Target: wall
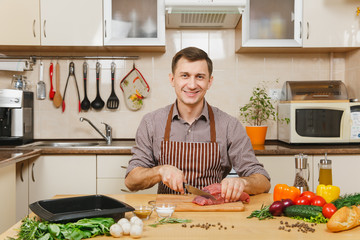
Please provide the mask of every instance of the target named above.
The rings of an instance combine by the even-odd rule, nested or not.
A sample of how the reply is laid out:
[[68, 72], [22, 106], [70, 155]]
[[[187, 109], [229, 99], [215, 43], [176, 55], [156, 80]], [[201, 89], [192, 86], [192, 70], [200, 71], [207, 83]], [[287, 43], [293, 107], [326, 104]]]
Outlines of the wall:
[[[90, 110], [86, 112], [77, 113], [77, 95], [74, 80], [70, 78], [66, 96], [66, 108], [63, 114], [60, 108], [56, 109], [48, 98], [44, 100], [35, 100], [35, 139], [48, 139], [57, 138], [66, 139], [101, 138], [98, 133], [85, 122], [80, 122], [79, 117], [87, 117], [97, 126], [103, 130], [102, 121], [112, 125], [114, 138], [134, 138], [137, 127], [143, 115], [149, 112], [175, 101], [175, 94], [168, 80], [172, 56], [179, 50], [188, 46], [197, 46], [208, 52], [214, 63], [214, 84], [208, 92], [206, 98], [209, 103], [236, 117], [239, 113], [238, 109], [249, 100], [252, 88], [262, 81], [268, 81], [270, 88], [280, 89], [285, 81], [306, 80], [330, 80], [330, 69], [332, 69], [332, 78], [345, 81], [345, 53], [338, 53], [331, 57], [329, 53], [257, 53], [235, 54], [235, 34], [234, 29], [228, 30], [167, 30], [166, 37], [166, 53], [133, 53], [128, 55], [138, 55], [140, 59], [135, 61], [136, 66], [141, 72], [150, 86], [150, 96], [144, 99], [144, 105], [140, 110], [135, 112], [127, 109], [119, 84], [122, 78], [132, 69], [133, 61], [116, 60], [116, 93], [120, 100], [120, 108], [114, 112], [105, 108], [100, 111]], [[102, 60], [101, 83], [100, 89], [102, 98], [105, 102], [109, 96], [111, 87], [110, 76], [110, 68], [111, 60]], [[88, 96], [91, 101], [96, 97], [95, 66], [97, 60], [88, 60], [89, 65], [88, 86]], [[61, 81], [60, 86], [62, 95], [68, 74], [68, 67], [70, 60], [59, 60], [61, 71], [60, 77]], [[83, 99], [82, 60], [75, 60], [75, 71], [80, 90], [81, 100]], [[39, 76], [39, 64], [36, 64], [34, 71], [24, 73], [33, 84], [32, 90], [36, 93], [36, 86]], [[9, 88], [13, 72], [2, 72], [0, 74], [0, 88]], [[47, 90], [47, 98], [50, 87], [49, 76], [49, 68], [50, 60], [44, 60], [45, 70], [44, 74]], [[270, 123], [267, 139], [277, 139], [276, 123]], [[56, 59], [51, 62], [56, 63]]]
[[360, 98], [360, 80], [359, 82], [360, 74], [360, 64], [359, 66], [360, 58], [360, 50], [357, 50], [349, 52], [346, 55], [345, 61], [346, 65], [345, 72], [345, 84], [352, 87], [349, 89], [349, 94], [351, 98]]

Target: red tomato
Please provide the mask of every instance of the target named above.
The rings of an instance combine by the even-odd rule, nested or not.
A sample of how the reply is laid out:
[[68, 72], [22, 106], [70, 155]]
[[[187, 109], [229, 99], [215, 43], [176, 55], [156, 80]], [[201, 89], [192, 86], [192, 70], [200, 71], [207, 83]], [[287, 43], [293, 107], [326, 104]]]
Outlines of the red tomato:
[[319, 196], [314, 196], [316, 197], [312, 198], [311, 203], [311, 205], [323, 207], [326, 203], [326, 201], [323, 197]]
[[331, 217], [337, 210], [337, 208], [333, 205], [335, 204], [330, 203], [326, 203], [323, 207], [322, 212], [324, 216], [324, 217], [328, 218], [332, 218]]
[[301, 193], [300, 197], [304, 197], [303, 196], [307, 198], [308, 198], [309, 202], [310, 201], [316, 196], [316, 194], [310, 191], [306, 191], [302, 193]]
[[296, 205], [310, 205], [310, 202], [308, 198], [304, 196], [300, 196], [300, 197], [295, 198], [294, 203]]

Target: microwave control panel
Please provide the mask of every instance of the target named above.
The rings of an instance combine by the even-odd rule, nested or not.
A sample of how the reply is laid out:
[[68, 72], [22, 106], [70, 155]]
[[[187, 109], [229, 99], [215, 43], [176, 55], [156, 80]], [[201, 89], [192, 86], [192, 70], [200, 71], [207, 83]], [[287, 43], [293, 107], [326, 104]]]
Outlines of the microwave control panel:
[[351, 127], [350, 139], [360, 139], [360, 104], [358, 103], [354, 103], [354, 105], [350, 106], [351, 118], [352, 122]]

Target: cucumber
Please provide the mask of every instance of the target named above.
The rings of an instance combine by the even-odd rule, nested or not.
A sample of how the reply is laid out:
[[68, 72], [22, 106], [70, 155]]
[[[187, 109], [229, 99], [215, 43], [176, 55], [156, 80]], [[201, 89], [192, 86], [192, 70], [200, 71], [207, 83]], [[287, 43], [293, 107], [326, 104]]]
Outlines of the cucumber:
[[305, 218], [318, 217], [320, 214], [322, 217], [322, 207], [318, 206], [306, 205], [293, 205], [288, 207], [287, 207], [284, 212], [285, 215], [289, 217], [300, 217]]

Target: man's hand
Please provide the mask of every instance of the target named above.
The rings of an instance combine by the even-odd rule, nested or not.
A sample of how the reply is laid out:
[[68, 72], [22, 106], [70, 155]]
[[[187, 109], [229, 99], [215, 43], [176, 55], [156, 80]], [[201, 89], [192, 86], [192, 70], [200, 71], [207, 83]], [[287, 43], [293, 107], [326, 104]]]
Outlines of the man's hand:
[[162, 182], [171, 189], [178, 192], [184, 193], [183, 183], [185, 182], [185, 178], [183, 172], [177, 168], [173, 166], [169, 165], [164, 165], [159, 168], [159, 173], [161, 177]]
[[245, 179], [237, 177], [233, 177], [235, 178], [224, 178], [221, 182], [221, 195], [225, 200], [225, 202], [235, 202], [240, 200], [240, 197], [245, 188], [245, 187], [247, 183]]

